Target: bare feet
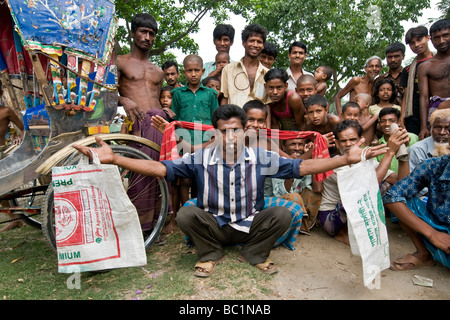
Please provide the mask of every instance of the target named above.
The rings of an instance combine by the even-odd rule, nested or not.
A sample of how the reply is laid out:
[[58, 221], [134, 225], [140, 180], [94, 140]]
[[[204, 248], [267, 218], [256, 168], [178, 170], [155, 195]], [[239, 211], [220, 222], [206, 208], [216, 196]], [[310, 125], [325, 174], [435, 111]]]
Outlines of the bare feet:
[[349, 229], [346, 228], [342, 229], [336, 234], [335, 239], [349, 246], [350, 246], [349, 238], [348, 234], [348, 230]]

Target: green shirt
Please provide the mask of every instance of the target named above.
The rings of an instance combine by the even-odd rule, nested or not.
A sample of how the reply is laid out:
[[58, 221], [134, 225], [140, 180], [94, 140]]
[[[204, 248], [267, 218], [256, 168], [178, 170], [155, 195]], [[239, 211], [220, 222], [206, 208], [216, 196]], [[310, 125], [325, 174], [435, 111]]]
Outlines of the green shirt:
[[[419, 141], [419, 139], [417, 135], [413, 133], [408, 133], [410, 140], [409, 144], [407, 147], [408, 150], [413, 144]], [[398, 161], [396, 157], [394, 156], [389, 167], [389, 169], [395, 172], [396, 173], [398, 173]], [[384, 136], [384, 134], [379, 140], [379, 144], [386, 144], [387, 142]], [[377, 161], [380, 162], [384, 155], [385, 154], [383, 154], [376, 157]]]
[[[175, 115], [174, 119], [177, 120], [204, 124], [207, 125], [211, 125], [212, 114], [218, 108], [218, 103], [217, 92], [210, 88], [200, 85], [200, 86], [195, 93], [187, 86], [176, 88], [172, 90], [172, 101], [171, 108]], [[191, 139], [194, 139], [189, 142], [193, 145], [202, 143], [210, 140], [211, 135], [210, 133], [197, 130], [190, 130]], [[177, 134], [181, 136], [185, 141], [186, 138], [182, 131], [187, 129], [177, 130]]]

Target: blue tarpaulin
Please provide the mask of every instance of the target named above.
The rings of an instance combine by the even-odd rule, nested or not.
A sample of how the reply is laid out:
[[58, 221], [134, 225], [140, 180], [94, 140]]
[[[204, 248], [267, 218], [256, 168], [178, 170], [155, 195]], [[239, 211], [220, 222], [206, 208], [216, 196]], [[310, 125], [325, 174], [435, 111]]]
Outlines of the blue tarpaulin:
[[18, 0], [14, 1], [8, 1], [15, 21], [20, 30], [20, 34], [24, 45], [34, 49], [39, 48], [44, 51], [48, 45], [52, 47], [59, 46], [68, 47], [94, 57], [100, 61], [104, 61], [110, 56], [108, 52], [111, 48], [116, 26], [115, 11], [114, 5], [111, 1], [103, 0]]

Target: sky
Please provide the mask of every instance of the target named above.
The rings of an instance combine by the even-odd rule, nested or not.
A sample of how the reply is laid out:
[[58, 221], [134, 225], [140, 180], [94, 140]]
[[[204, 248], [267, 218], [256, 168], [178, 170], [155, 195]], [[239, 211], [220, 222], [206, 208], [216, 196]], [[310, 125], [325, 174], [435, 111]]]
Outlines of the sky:
[[[211, 27], [214, 23], [213, 19], [207, 15], [200, 22], [200, 31], [192, 36], [199, 46], [199, 55], [203, 58], [203, 62], [214, 61], [216, 52], [213, 42], [212, 32], [213, 28]], [[230, 58], [235, 61], [240, 59], [244, 54], [244, 50], [240, 41], [241, 33], [246, 24], [247, 24], [245, 19], [239, 16], [231, 15], [229, 20], [223, 23], [233, 24], [235, 30], [235, 38], [234, 43], [230, 50]], [[412, 27], [423, 24], [429, 28], [428, 19], [433, 18], [441, 15], [441, 13], [435, 9], [439, 0], [431, 0], [431, 9], [424, 9], [422, 16], [418, 20], [418, 24], [410, 21], [402, 23], [405, 32]], [[414, 54], [410, 49], [408, 45], [406, 50], [404, 63], [414, 56]], [[177, 61], [181, 62], [185, 55], [179, 51], [172, 51], [177, 57]], [[434, 50], [434, 46], [433, 48], [430, 42], [430, 49]]]

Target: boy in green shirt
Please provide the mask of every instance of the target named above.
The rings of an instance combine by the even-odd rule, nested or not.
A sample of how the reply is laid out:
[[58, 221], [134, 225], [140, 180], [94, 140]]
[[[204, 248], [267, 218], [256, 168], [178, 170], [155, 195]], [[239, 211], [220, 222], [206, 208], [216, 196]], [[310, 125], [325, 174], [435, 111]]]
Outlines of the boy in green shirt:
[[[186, 86], [172, 90], [173, 97], [171, 109], [175, 113], [174, 120], [193, 122], [206, 125], [211, 125], [211, 116], [218, 106], [217, 91], [206, 87], [201, 84], [201, 78], [204, 73], [203, 62], [202, 58], [197, 55], [192, 54], [185, 57], [183, 64], [185, 76], [188, 82]], [[186, 136], [186, 131], [182, 132], [177, 130], [177, 134], [192, 145], [201, 144], [210, 140], [210, 132], [206, 132], [199, 130], [190, 131], [190, 137]]]

